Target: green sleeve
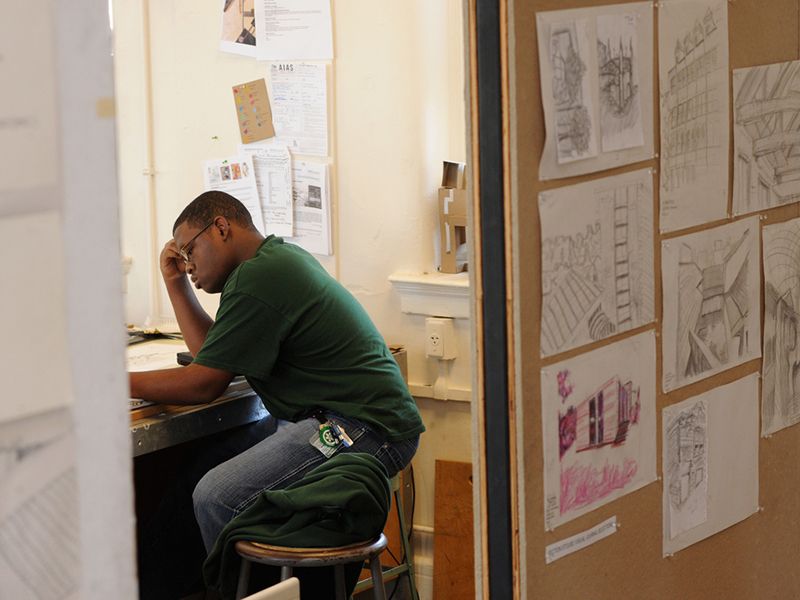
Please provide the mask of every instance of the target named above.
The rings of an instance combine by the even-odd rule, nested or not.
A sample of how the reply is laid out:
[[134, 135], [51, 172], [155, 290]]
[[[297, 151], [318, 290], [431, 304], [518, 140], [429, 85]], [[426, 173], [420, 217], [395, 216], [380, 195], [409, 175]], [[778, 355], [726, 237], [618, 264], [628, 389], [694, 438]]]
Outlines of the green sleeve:
[[206, 366], [229, 371], [235, 374], [259, 378], [268, 378], [278, 355], [281, 343], [288, 333], [290, 324], [280, 313], [252, 296], [240, 292], [223, 297], [216, 317], [194, 362]]

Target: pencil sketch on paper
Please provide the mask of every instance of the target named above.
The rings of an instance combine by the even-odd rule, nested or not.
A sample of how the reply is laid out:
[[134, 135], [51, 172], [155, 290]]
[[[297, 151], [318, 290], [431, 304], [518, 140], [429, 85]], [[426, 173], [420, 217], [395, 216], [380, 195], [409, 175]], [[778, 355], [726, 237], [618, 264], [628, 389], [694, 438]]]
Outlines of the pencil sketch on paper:
[[[665, 4], [663, 17], [660, 21], [661, 105], [661, 204], [662, 230], [673, 230], [724, 217], [727, 209], [728, 157], [727, 7], [723, 0]], [[692, 19], [685, 18], [692, 13], [697, 15]]]
[[542, 370], [543, 429], [545, 444], [545, 486], [546, 526], [552, 527], [565, 522], [638, 488], [655, 479], [655, 345], [653, 332], [647, 332]]
[[700, 400], [689, 407], [672, 416], [665, 412], [664, 437], [665, 458], [664, 472], [669, 500], [669, 518], [671, 539], [707, 520], [707, 499], [708, 455], [706, 415], [707, 411], [704, 401]]
[[765, 227], [763, 231], [764, 260], [764, 306], [765, 310], [762, 373], [762, 435], [770, 434], [800, 421], [800, 218], [787, 222]]
[[756, 219], [748, 219], [706, 231], [666, 241], [662, 250], [665, 303], [665, 329], [669, 328], [669, 334], [665, 336], [664, 366], [665, 390], [673, 389], [713, 374], [759, 356], [760, 325], [758, 224]]
[[800, 60], [735, 70], [733, 75], [734, 89], [734, 187], [733, 202], [734, 214], [742, 214], [782, 205], [800, 200], [800, 138], [797, 131], [800, 112]]
[[543, 194], [540, 200], [540, 215], [542, 226], [542, 288], [541, 355], [548, 356], [637, 327], [654, 319], [653, 269], [652, 174], [647, 170], [563, 188]]
[[596, 22], [597, 46], [597, 58], [600, 107], [600, 126], [602, 138], [602, 150], [605, 152], [640, 146], [644, 144], [638, 75], [637, 19], [635, 14], [598, 15]]
[[550, 60], [552, 72], [552, 93], [555, 110], [558, 163], [565, 163], [597, 155], [596, 143], [593, 133], [591, 96], [589, 92], [585, 45], [586, 33], [586, 22], [579, 20], [553, 25], [550, 32]]

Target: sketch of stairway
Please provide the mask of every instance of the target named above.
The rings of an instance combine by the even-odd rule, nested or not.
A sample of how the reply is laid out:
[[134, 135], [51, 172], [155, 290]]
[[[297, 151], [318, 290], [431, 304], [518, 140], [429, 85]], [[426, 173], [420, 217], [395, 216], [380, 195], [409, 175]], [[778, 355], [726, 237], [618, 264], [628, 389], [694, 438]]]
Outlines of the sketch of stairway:
[[614, 214], [614, 262], [616, 297], [616, 317], [617, 331], [623, 331], [631, 328], [632, 322], [630, 281], [630, 256], [628, 242], [629, 231], [628, 222], [628, 206], [624, 189], [621, 194], [615, 199]]

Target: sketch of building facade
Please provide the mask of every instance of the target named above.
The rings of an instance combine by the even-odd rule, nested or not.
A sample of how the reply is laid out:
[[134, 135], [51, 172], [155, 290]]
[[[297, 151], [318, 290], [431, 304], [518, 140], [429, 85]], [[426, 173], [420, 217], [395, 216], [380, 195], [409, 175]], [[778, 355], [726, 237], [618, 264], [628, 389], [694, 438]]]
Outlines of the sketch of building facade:
[[707, 472], [706, 414], [703, 402], [698, 402], [689, 410], [681, 412], [667, 424], [664, 443], [667, 454], [667, 470], [665, 474], [669, 491], [670, 501], [674, 507], [680, 509], [687, 503], [693, 493], [705, 480]]
[[800, 421], [800, 220], [796, 219], [764, 228], [764, 306], [765, 310], [762, 373], [762, 434], [770, 434]]
[[651, 330], [565, 361], [542, 370], [543, 431], [545, 442], [545, 494], [546, 520], [549, 526], [566, 521], [655, 480], [655, 336]]
[[800, 60], [744, 69], [734, 70], [734, 214], [742, 214], [794, 202], [800, 200], [800, 124]]
[[581, 402], [577, 407], [571, 407], [563, 415], [559, 413], [559, 424], [562, 452], [566, 452], [574, 443], [577, 453], [598, 448], [610, 444], [619, 445], [625, 442], [630, 428], [637, 423], [640, 408], [639, 399], [639, 389], [634, 387], [630, 380], [622, 382], [619, 377], [614, 377]]
[[709, 8], [702, 20], [696, 21], [690, 30], [677, 40], [674, 51], [674, 64], [669, 70], [669, 86], [665, 108], [666, 134], [662, 138], [662, 164], [663, 188], [669, 191], [680, 189], [686, 182], [696, 180], [716, 157], [710, 150], [719, 144], [717, 132], [721, 124], [716, 117], [721, 103], [726, 101], [725, 91], [709, 81], [709, 75], [724, 66], [719, 59], [717, 27], [713, 12]]
[[[540, 201], [542, 230], [551, 234], [542, 237], [542, 284], [543, 296], [541, 330], [541, 352], [544, 357], [634, 328], [653, 319], [652, 232], [652, 175], [648, 172], [640, 172], [627, 180], [602, 182], [557, 190], [551, 197]], [[579, 217], [574, 211], [583, 211]]]
[[581, 46], [579, 35], [583, 33], [585, 25], [583, 21], [572, 22], [552, 26], [550, 36], [550, 60], [552, 72], [552, 94], [555, 108], [558, 162], [567, 162], [596, 155], [596, 144], [593, 133], [591, 97], [587, 89], [587, 71], [585, 51]]
[[684, 379], [690, 379], [709, 371], [717, 370], [746, 356], [750, 342], [749, 318], [750, 312], [759, 308], [751, 304], [748, 283], [749, 268], [757, 269], [750, 259], [751, 245], [747, 237], [753, 233], [747, 230], [736, 240], [715, 239], [710, 252], [701, 252], [685, 243], [681, 248], [678, 279], [678, 341], [677, 371]]

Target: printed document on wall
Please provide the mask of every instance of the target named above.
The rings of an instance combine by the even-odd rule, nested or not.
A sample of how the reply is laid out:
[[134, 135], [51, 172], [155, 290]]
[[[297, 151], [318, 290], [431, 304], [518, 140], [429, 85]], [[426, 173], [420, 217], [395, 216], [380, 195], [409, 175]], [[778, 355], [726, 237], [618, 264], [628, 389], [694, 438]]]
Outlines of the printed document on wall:
[[757, 216], [696, 233], [674, 238], [662, 242], [663, 342], [663, 390], [667, 392], [705, 378], [760, 356], [760, 263], [759, 224]]
[[274, 63], [270, 65], [269, 80], [272, 102], [272, 118], [278, 139], [289, 147], [293, 154], [328, 156], [328, 130], [326, 66], [322, 64], [292, 63]]
[[235, 156], [225, 159], [207, 160], [204, 165], [204, 182], [205, 190], [217, 190], [225, 192], [236, 198], [243, 203], [250, 213], [254, 224], [259, 231], [264, 235], [264, 224], [254, 172], [252, 158], [248, 156]]
[[252, 57], [256, 57], [256, 21], [254, 13], [254, 4], [259, 0], [221, 0], [220, 4], [221, 10], [221, 27], [220, 50], [227, 52]]
[[330, 0], [255, 0], [255, 20], [257, 24], [257, 58], [261, 60], [333, 60], [332, 28]]
[[47, 414], [0, 426], [0, 438], [4, 442], [0, 452], [0, 597], [18, 600], [36, 600], [41, 598], [80, 599], [80, 580], [81, 574], [79, 528], [78, 487], [75, 463], [75, 442], [68, 414], [57, 411], [61, 418], [56, 421]]
[[793, 118], [786, 118], [790, 107], [794, 106], [800, 90], [800, 61], [792, 61], [733, 70], [734, 118], [734, 164], [733, 215], [739, 215], [796, 202], [800, 196], [800, 163], [797, 158], [800, 147]]
[[754, 373], [729, 384], [714, 388], [702, 394], [664, 408], [662, 412], [663, 474], [662, 518], [663, 522], [662, 547], [665, 557], [738, 523], [758, 511], [759, 476], [758, 471], [758, 374]]
[[541, 356], [549, 356], [638, 327], [654, 320], [653, 233], [653, 173], [649, 168], [633, 172], [542, 192], [539, 198], [542, 239], [541, 279], [542, 283]]
[[249, 156], [252, 160], [257, 188], [262, 210], [266, 235], [272, 234], [283, 237], [293, 236], [292, 175], [292, 165], [291, 154], [285, 145], [277, 142], [239, 145], [240, 156]]
[[294, 161], [292, 167], [293, 180], [294, 236], [286, 240], [300, 246], [309, 252], [321, 255], [332, 255], [331, 236], [331, 217], [330, 200], [328, 184], [328, 167], [326, 163], [319, 163], [304, 161]]
[[654, 331], [648, 331], [624, 340], [544, 368], [541, 373], [541, 388], [544, 468], [545, 528], [550, 530], [656, 480], [655, 339]]
[[539, 168], [541, 179], [560, 178], [594, 172], [651, 158], [654, 154], [653, 96], [654, 92], [653, 53], [653, 4], [648, 2], [537, 12], [537, 24], [541, 94], [545, 118], [546, 139]]
[[727, 214], [729, 148], [728, 39], [727, 0], [664, 0], [659, 11], [659, 57], [661, 122], [660, 227], [662, 231], [672, 231], [724, 218]]
[[786, 222], [763, 227], [764, 317], [761, 408], [762, 435], [768, 435], [794, 424], [800, 422], [800, 389], [796, 375], [800, 361], [800, 273], [800, 217]]

